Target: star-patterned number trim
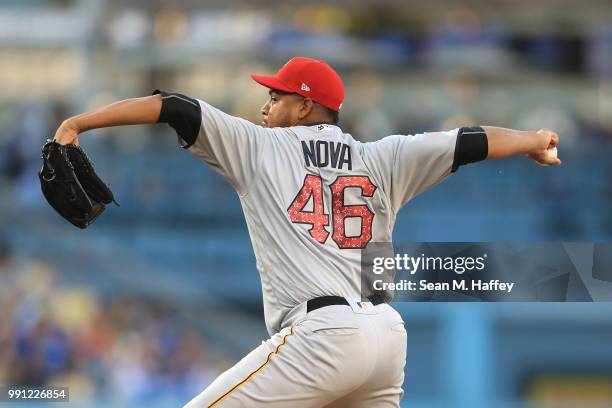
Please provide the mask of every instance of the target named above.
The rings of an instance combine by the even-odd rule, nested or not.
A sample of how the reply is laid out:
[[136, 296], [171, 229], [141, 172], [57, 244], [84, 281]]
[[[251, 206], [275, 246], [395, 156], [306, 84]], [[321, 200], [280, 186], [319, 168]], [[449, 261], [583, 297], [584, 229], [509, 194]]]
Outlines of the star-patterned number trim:
[[[345, 205], [344, 200], [346, 188], [355, 187], [361, 189], [361, 195], [364, 197], [372, 197], [377, 188], [371, 181], [368, 176], [340, 176], [331, 184], [332, 196], [333, 231], [332, 238], [338, 245], [340, 249], [360, 248], [364, 248], [372, 238], [372, 224], [374, 216], [374, 212], [365, 204], [355, 205]], [[345, 220], [352, 217], [361, 218], [361, 231], [359, 236], [347, 237], [345, 231]]]
[[[327, 240], [329, 233], [324, 227], [329, 225], [329, 217], [324, 212], [323, 191], [322, 180], [320, 176], [311, 175], [307, 175], [305, 179], [302, 187], [288, 209], [290, 220], [294, 223], [309, 224], [313, 227], [309, 230], [311, 237], [318, 242], [323, 243]], [[311, 196], [313, 197], [313, 211], [303, 211]]]
[[[360, 188], [362, 197], [372, 197], [377, 188], [371, 181], [368, 176], [339, 176], [330, 186], [332, 194], [332, 221], [333, 229], [332, 238], [341, 249], [349, 249], [364, 248], [372, 238], [372, 225], [375, 213], [365, 204], [351, 205], [345, 205], [344, 201], [346, 188]], [[287, 210], [291, 222], [296, 223], [312, 225], [309, 231], [311, 237], [320, 243], [325, 243], [330, 234], [325, 227], [330, 225], [329, 214], [325, 213], [323, 197], [323, 183], [320, 176], [312, 175], [307, 175], [300, 190]], [[361, 230], [358, 236], [346, 237], [345, 224], [346, 218], [361, 218]], [[312, 196], [313, 200], [313, 211], [303, 211]]]

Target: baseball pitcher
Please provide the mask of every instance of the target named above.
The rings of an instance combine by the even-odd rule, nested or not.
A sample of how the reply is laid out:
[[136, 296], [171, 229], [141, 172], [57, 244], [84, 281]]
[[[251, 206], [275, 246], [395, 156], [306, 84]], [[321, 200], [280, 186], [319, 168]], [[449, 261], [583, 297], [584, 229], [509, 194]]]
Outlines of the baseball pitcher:
[[291, 59], [273, 76], [252, 75], [253, 79], [269, 89], [269, 98], [261, 109], [263, 118], [261, 126], [227, 114], [201, 100], [176, 93], [157, 91], [151, 96], [125, 100], [65, 120], [53, 138], [58, 145], [76, 145], [78, 135], [90, 129], [131, 124], [167, 123], [177, 132], [179, 145], [209, 165], [233, 186], [239, 195], [261, 278], [266, 325], [271, 337], [243, 358], [188, 403], [186, 407], [398, 407], [402, 396], [407, 336], [402, 319], [380, 293], [361, 298], [360, 253], [370, 242], [391, 242], [397, 212], [416, 195], [449, 176], [461, 166], [476, 161], [526, 154], [541, 165], [561, 164], [556, 154], [557, 135], [550, 130], [524, 131], [475, 126], [411, 136], [395, 134], [371, 143], [361, 143], [342, 131], [337, 122], [345, 94], [343, 81], [326, 62], [300, 57]]

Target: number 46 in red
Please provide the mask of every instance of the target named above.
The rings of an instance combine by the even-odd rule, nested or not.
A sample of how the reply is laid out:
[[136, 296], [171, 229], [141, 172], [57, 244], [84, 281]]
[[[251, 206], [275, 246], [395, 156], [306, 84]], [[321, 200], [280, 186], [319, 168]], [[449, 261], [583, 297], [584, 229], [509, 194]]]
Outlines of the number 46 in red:
[[[365, 204], [359, 205], [344, 205], [345, 189], [351, 187], [360, 188], [362, 197], [372, 197], [376, 188], [367, 176], [339, 176], [330, 186], [332, 194], [332, 238], [341, 249], [364, 248], [372, 237], [372, 223], [374, 214]], [[320, 176], [307, 175], [302, 187], [288, 209], [290, 220], [294, 223], [308, 224], [313, 226], [309, 231], [311, 236], [318, 242], [323, 243], [327, 240], [329, 233], [325, 227], [329, 225], [329, 215], [324, 212], [323, 191], [323, 184]], [[361, 230], [359, 236], [346, 236], [345, 229], [345, 218], [361, 218]], [[312, 196], [313, 200], [313, 211], [303, 211]]]

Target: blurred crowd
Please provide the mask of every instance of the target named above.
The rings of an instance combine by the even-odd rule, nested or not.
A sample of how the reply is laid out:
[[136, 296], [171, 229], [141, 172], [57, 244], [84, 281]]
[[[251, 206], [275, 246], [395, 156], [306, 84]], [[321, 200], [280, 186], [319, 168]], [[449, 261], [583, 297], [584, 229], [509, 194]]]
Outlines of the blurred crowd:
[[134, 403], [140, 406], [166, 398], [185, 402], [205, 388], [219, 372], [221, 362], [218, 356], [211, 357], [201, 337], [180, 320], [173, 309], [162, 301], [133, 294], [109, 293], [96, 293], [91, 287], [63, 286], [50, 263], [33, 260], [20, 260], [12, 255], [5, 244], [0, 249], [0, 364], [0, 384], [53, 386], [69, 386], [71, 401], [85, 401], [112, 396], [118, 402]]

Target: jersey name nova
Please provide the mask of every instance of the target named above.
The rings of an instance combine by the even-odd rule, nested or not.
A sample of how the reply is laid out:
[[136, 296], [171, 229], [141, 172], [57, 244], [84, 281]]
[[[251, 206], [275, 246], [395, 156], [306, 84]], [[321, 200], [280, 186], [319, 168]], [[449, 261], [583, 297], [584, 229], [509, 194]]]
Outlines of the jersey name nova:
[[330, 141], [326, 141], [318, 140], [319, 141], [310, 140], [308, 144], [304, 141], [301, 142], [305, 161], [307, 166], [326, 167], [330, 166], [337, 169], [344, 169], [345, 165], [347, 170], [352, 170], [351, 150], [347, 144]]

